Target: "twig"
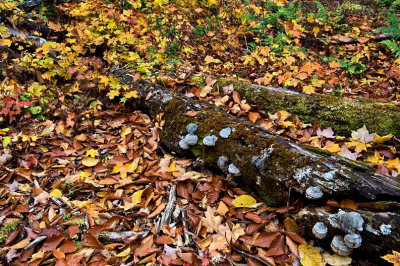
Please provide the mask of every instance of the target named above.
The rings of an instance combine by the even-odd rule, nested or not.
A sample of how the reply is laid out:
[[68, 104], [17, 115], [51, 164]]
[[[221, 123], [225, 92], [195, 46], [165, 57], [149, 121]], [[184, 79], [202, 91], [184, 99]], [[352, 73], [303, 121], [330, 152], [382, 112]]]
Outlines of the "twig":
[[24, 250], [29, 250], [30, 248], [34, 247], [42, 241], [46, 240], [47, 238], [47, 236], [41, 236], [37, 238], [24, 248]]
[[148, 231], [141, 231], [137, 232], [133, 231], [124, 231], [120, 232], [102, 232], [97, 236], [102, 237], [112, 240], [123, 240], [130, 237], [135, 236], [135, 240], [138, 237], [144, 237], [150, 232]]
[[254, 255], [252, 255], [246, 252], [236, 248], [233, 246], [232, 245], [232, 249], [239, 253], [240, 253], [246, 256], [254, 259], [261, 263], [261, 264], [270, 266], [272, 265], [266, 262], [260, 258]]
[[157, 227], [157, 229], [156, 233], [159, 234], [163, 225], [169, 223], [171, 218], [172, 213], [175, 206], [176, 200], [176, 185], [173, 185], [170, 191], [169, 196], [168, 203], [166, 207], [165, 211]]

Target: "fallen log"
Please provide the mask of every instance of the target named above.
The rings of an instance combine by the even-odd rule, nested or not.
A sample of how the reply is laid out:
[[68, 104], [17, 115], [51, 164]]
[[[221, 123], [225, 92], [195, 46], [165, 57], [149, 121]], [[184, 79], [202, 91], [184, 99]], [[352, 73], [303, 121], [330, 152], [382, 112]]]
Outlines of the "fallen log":
[[[400, 249], [398, 218], [400, 187], [400, 181], [393, 177], [376, 174], [371, 167], [333, 155], [322, 150], [296, 144], [282, 137], [267, 131], [245, 120], [229, 115], [222, 109], [213, 105], [185, 97], [156, 84], [140, 81], [133, 82], [133, 76], [126, 74], [116, 74], [122, 82], [129, 84], [138, 89], [138, 97], [133, 104], [154, 116], [163, 113], [164, 124], [161, 142], [175, 154], [199, 157], [211, 168], [218, 168], [232, 177], [236, 175], [241, 187], [257, 193], [269, 206], [286, 204], [299, 198], [305, 198], [307, 204], [320, 206], [305, 208], [296, 215], [297, 222], [306, 234], [310, 234], [316, 221], [328, 221], [341, 213], [328, 213], [322, 207], [328, 199], [351, 198], [363, 204], [359, 204], [363, 224], [350, 222], [350, 226], [357, 226], [357, 232], [367, 241], [376, 239], [378, 245], [386, 240], [391, 244], [382, 244], [381, 248], [374, 246], [376, 250], [375, 254], [387, 254], [390, 248]], [[333, 236], [339, 234], [344, 235], [352, 230], [331, 225], [328, 241], [320, 244], [328, 249]], [[353, 252], [360, 254], [369, 245], [363, 245]], [[336, 218], [341, 226], [346, 223], [346, 219]], [[392, 234], [386, 234], [389, 228]], [[393, 212], [393, 216], [386, 216]]]
[[165, 122], [161, 142], [174, 153], [182, 155], [190, 155], [202, 158], [208, 166], [220, 169], [231, 176], [237, 175], [242, 184], [252, 188], [256, 192], [270, 205], [286, 204], [291, 198], [291, 191], [305, 195], [309, 198], [319, 199], [324, 196], [331, 198], [349, 197], [363, 201], [374, 200], [397, 200], [400, 195], [400, 181], [394, 177], [375, 174], [373, 168], [329, 153], [315, 148], [299, 145], [273, 133], [267, 131], [251, 123], [228, 114], [222, 109], [210, 104], [185, 97], [156, 84], [144, 82], [133, 82], [133, 76], [126, 74], [120, 77], [121, 82], [129, 83], [137, 88], [139, 97], [135, 100], [135, 104], [139, 107], [146, 110], [154, 116], [163, 113]]
[[[392, 134], [396, 136], [400, 136], [400, 108], [395, 103], [389, 102], [379, 102], [369, 99], [359, 98], [355, 99], [341, 98], [318, 94], [309, 95], [285, 89], [262, 86], [253, 84], [243, 81], [223, 78], [219, 78], [214, 86], [224, 87], [232, 84], [234, 88], [248, 103], [259, 106], [262, 110], [274, 113], [281, 110], [285, 110], [289, 112], [293, 115], [297, 115], [303, 123], [312, 123], [317, 122], [321, 123], [323, 127], [332, 127], [336, 134], [349, 136], [352, 130], [356, 130], [360, 128], [365, 124], [369, 131], [382, 135]], [[193, 76], [191, 80], [201, 87], [205, 85], [203, 76]]]

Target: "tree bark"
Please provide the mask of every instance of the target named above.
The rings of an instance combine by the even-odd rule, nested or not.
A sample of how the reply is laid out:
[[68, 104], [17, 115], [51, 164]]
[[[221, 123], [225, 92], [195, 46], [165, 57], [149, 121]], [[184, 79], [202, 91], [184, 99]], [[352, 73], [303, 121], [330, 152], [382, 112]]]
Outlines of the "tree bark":
[[[126, 74], [120, 77], [121, 81], [137, 87], [139, 96], [134, 102], [137, 106], [155, 116], [162, 112], [165, 123], [161, 140], [163, 144], [176, 154], [193, 156], [202, 158], [207, 165], [213, 168], [219, 168], [217, 163], [221, 156], [225, 156], [230, 164], [237, 167], [240, 173], [238, 178], [242, 185], [258, 193], [268, 204], [273, 205], [285, 204], [294, 199], [296, 193], [304, 195], [308, 187], [319, 187], [323, 192], [325, 197], [334, 198], [351, 197], [352, 199], [369, 200], [392, 199], [396, 201], [400, 195], [400, 181], [393, 177], [375, 174], [374, 169], [368, 166], [333, 155], [319, 149], [299, 145], [273, 133], [267, 131], [251, 123], [228, 114], [222, 109], [210, 104], [188, 98], [152, 83], [142, 82], [133, 82], [132, 75]], [[189, 146], [187, 151], [180, 148], [179, 142], [188, 134], [186, 127], [191, 122], [198, 126], [196, 133], [198, 140], [197, 144]], [[214, 135], [219, 137], [214, 146], [205, 146], [202, 139], [209, 135]], [[229, 128], [233, 131], [228, 138], [222, 138], [219, 134], [223, 128]], [[188, 112], [193, 113], [199, 112], [194, 116], [184, 115]]]
[[[319, 122], [325, 127], [332, 127], [336, 134], [349, 136], [352, 130], [356, 130], [360, 128], [365, 124], [369, 131], [382, 135], [392, 134], [396, 136], [400, 136], [400, 108], [393, 103], [389, 102], [378, 102], [373, 100], [361, 98], [353, 99], [335, 97], [318, 94], [310, 95], [279, 88], [268, 87], [254, 84], [238, 80], [219, 78], [214, 85], [221, 88], [228, 85], [233, 84], [234, 88], [248, 103], [256, 105], [268, 112], [275, 113], [276, 111], [285, 110], [289, 112], [293, 115], [297, 115], [303, 123], [310, 123]], [[195, 76], [191, 78], [199, 87], [204, 85], [204, 77], [200, 76]]]

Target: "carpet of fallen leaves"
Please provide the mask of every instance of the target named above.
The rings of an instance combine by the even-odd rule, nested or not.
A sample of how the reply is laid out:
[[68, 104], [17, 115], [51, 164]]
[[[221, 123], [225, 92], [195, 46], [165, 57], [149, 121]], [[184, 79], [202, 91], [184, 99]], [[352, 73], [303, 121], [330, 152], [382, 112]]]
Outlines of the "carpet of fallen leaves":
[[[233, 186], [222, 177], [211, 173], [189, 160], [178, 159], [168, 154], [157, 154], [161, 120], [156, 122], [141, 112], [125, 112], [122, 105], [114, 105], [106, 111], [94, 112], [69, 113], [68, 117], [21, 125], [24, 130], [9, 128], [19, 132], [0, 158], [1, 169], [0, 173], [1, 235], [2, 246], [0, 254], [6, 264], [22, 264], [35, 265], [53, 263], [57, 265], [79, 265], [84, 262], [90, 265], [122, 264], [129, 265], [156, 262], [171, 265], [183, 265], [245, 263], [252, 265], [269, 264], [290, 264], [299, 263], [299, 245], [307, 243], [300, 235], [295, 222], [289, 217], [283, 218], [284, 214], [295, 210], [301, 205], [277, 208], [271, 208], [249, 196], [238, 197], [245, 194], [241, 189]], [[176, 199], [169, 211], [171, 218], [162, 224], [162, 218], [168, 211], [167, 205], [175, 193]]]
[[[371, 4], [372, 10], [364, 10], [363, 5], [342, 7], [343, 18], [331, 10], [337, 2], [322, 6], [307, 0], [301, 9], [290, 8], [291, 1], [270, 1], [271, 8], [266, 8], [261, 1], [218, 1], [214, 0], [188, 1], [109, 1], [91, 0], [62, 3], [54, 10], [44, 5], [32, 11], [30, 17], [17, 8], [18, 1], [0, 1], [1, 84], [0, 135], [2, 148], [0, 152], [0, 254], [3, 264], [26, 265], [52, 264], [61, 265], [128, 265], [152, 263], [183, 265], [216, 264], [284, 265], [337, 260], [348, 265], [350, 257], [339, 258], [320, 253], [303, 239], [298, 227], [289, 214], [298, 210], [302, 204], [272, 208], [248, 195], [225, 179], [210, 172], [197, 161], [177, 159], [158, 147], [163, 118], [152, 119], [138, 110], [132, 111], [124, 104], [137, 93], [119, 82], [111, 73], [122, 65], [137, 79], [143, 78], [155, 81], [159, 78], [169, 77], [168, 86], [193, 97], [213, 103], [238, 116], [242, 116], [267, 129], [302, 143], [375, 165], [379, 173], [397, 176], [400, 171], [398, 152], [400, 141], [393, 136], [378, 136], [363, 128], [346, 137], [335, 136], [334, 131], [317, 125], [306, 125], [283, 110], [271, 115], [249, 105], [230, 86], [216, 90], [210, 77], [205, 88], [197, 88], [187, 80], [195, 73], [241, 77], [252, 82], [310, 93], [318, 92], [344, 97], [361, 96], [383, 100], [398, 100], [400, 75], [399, 60], [385, 46], [375, 41], [372, 32], [390, 25], [385, 19], [387, 9]], [[330, 205], [357, 209], [355, 202], [347, 201]], [[386, 257], [395, 262], [399, 253]], [[100, 95], [113, 101], [102, 101]]]

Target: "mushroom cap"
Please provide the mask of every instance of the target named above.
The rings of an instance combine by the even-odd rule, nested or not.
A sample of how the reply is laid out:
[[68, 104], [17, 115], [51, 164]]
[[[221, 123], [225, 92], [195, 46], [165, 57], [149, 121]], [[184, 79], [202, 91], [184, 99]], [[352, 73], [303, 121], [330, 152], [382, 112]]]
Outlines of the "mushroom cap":
[[318, 222], [316, 223], [315, 223], [312, 229], [312, 232], [316, 238], [321, 239], [325, 238], [328, 232], [328, 228], [326, 226], [323, 222]]
[[341, 236], [335, 235], [337, 236], [334, 236], [330, 245], [333, 251], [339, 255], [343, 256], [347, 256], [352, 253], [352, 249], [347, 246], [344, 241], [343, 237]]
[[193, 134], [197, 131], [198, 127], [197, 125], [193, 123], [189, 123], [186, 127], [186, 129], [189, 134]]
[[209, 135], [205, 137], [204, 136], [203, 143], [204, 145], [209, 146], [215, 146], [216, 142], [218, 139], [219, 138], [214, 135]]
[[231, 163], [232, 164], [229, 164], [228, 168], [228, 172], [234, 175], [240, 175], [240, 171], [235, 165]]
[[319, 199], [323, 197], [323, 193], [322, 190], [318, 187], [308, 187], [306, 190], [306, 197], [309, 199]]
[[196, 135], [192, 134], [187, 134], [184, 139], [185, 142], [189, 145], [193, 145], [197, 144], [198, 140], [198, 137]]
[[357, 248], [361, 246], [362, 240], [361, 236], [358, 234], [346, 234], [344, 238], [344, 241], [346, 245], [350, 248]]
[[232, 131], [233, 130], [229, 127], [222, 129], [219, 134], [221, 137], [225, 139], [229, 137]]
[[220, 156], [218, 159], [217, 164], [220, 169], [225, 172], [228, 170], [229, 161], [227, 157], [223, 156]]
[[189, 148], [189, 144], [188, 146], [187, 142], [183, 139], [179, 141], [179, 147], [184, 150], [188, 150]]

